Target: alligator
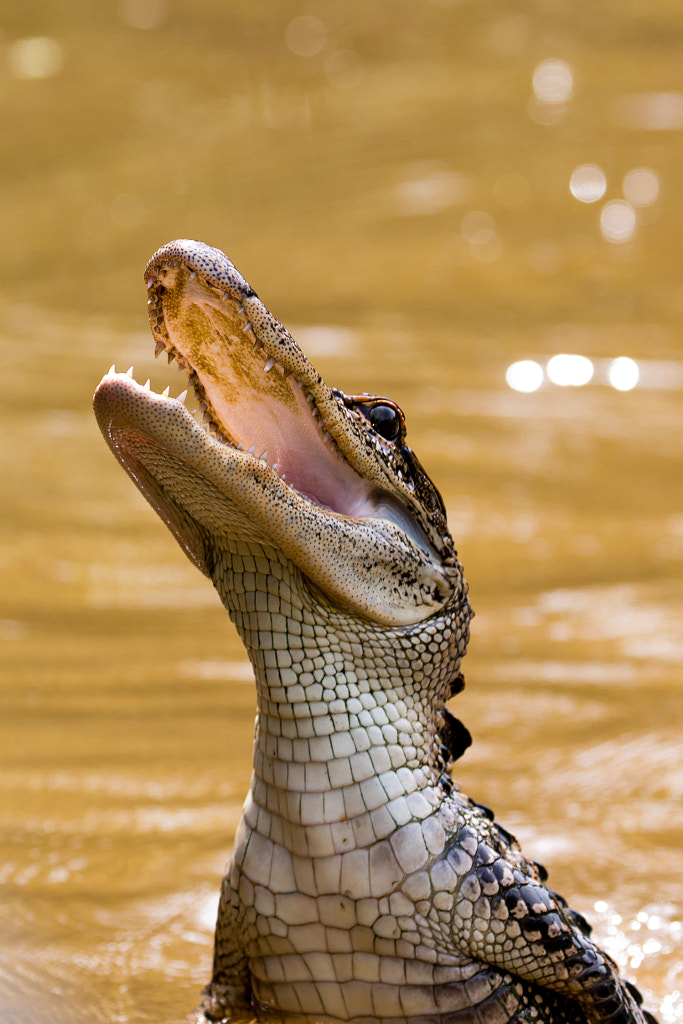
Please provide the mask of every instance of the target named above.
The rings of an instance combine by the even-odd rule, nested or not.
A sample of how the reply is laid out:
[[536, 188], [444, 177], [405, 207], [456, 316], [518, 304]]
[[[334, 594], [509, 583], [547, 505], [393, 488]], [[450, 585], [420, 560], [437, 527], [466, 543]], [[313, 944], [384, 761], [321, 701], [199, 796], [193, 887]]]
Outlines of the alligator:
[[253, 775], [220, 894], [212, 980], [203, 993], [200, 1020], [452, 1024], [508, 1024], [514, 1022], [641, 1024], [655, 1020], [610, 957], [591, 941], [588, 922], [547, 885], [545, 868], [524, 856], [516, 838], [455, 785], [449, 768], [470, 744], [469, 732], [445, 705], [465, 685], [460, 666], [468, 643], [471, 606], [441, 497], [407, 443], [404, 414], [392, 400], [369, 394], [348, 395], [329, 386], [220, 249], [181, 239], [159, 249], [146, 267], [150, 321], [157, 348], [185, 370], [199, 402], [199, 423], [180, 397], [159, 394], [112, 367], [94, 393], [95, 417], [112, 452], [197, 567], [211, 579], [241, 638], [253, 666], [257, 695]]

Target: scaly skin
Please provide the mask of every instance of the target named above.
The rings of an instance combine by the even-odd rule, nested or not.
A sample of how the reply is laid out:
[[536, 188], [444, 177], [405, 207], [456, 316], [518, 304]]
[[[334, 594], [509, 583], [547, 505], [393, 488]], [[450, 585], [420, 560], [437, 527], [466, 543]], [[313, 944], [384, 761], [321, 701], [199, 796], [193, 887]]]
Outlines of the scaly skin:
[[212, 978], [201, 1010], [206, 1021], [257, 1017], [270, 1020], [506, 1024], [514, 1022], [641, 1024], [652, 1019], [610, 959], [591, 942], [587, 923], [544, 884], [544, 869], [524, 857], [515, 839], [454, 785], [447, 769], [469, 743], [467, 730], [445, 710], [445, 701], [465, 685], [458, 669], [467, 645], [471, 608], [440, 498], [406, 443], [402, 412], [384, 398], [345, 395], [329, 387], [223, 254], [200, 243], [183, 240], [163, 247], [147, 265], [151, 323], [158, 345], [186, 369], [217, 440], [207, 435], [180, 402], [139, 386], [130, 375], [109, 371], [94, 396], [97, 420], [113, 452], [198, 567], [211, 578], [245, 645], [255, 672], [258, 710], [252, 780], [221, 894]]

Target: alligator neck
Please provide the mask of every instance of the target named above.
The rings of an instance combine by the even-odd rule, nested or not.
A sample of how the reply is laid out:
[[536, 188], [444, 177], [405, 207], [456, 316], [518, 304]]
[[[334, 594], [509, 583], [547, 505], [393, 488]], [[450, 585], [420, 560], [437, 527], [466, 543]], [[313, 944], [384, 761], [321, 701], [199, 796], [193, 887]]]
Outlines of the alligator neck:
[[[370, 848], [434, 814], [442, 801], [437, 726], [451, 677], [460, 662], [442, 655], [459, 644], [457, 621], [447, 614], [419, 625], [392, 630], [374, 626], [312, 597], [300, 575], [298, 588], [291, 581], [298, 578], [275, 551], [264, 551], [262, 556], [233, 551], [223, 556], [214, 580], [242, 638], [254, 668], [257, 687], [257, 722], [252, 783], [244, 814], [247, 826], [300, 858], [337, 857], [350, 851]], [[246, 587], [244, 574], [264, 572], [264, 589]]]

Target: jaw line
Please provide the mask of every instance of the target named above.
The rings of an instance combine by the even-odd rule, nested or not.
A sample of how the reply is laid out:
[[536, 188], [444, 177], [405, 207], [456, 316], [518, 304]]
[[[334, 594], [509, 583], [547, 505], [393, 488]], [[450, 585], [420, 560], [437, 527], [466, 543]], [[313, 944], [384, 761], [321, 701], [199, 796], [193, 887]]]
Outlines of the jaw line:
[[[405, 524], [391, 521], [385, 501], [369, 503], [366, 516], [353, 517], [320, 506], [281, 479], [273, 468], [253, 455], [211, 438], [180, 401], [159, 395], [138, 384], [129, 375], [109, 371], [95, 393], [95, 411], [103, 433], [115, 455], [195, 564], [210, 576], [213, 559], [207, 553], [206, 539], [230, 533], [235, 516], [256, 540], [277, 547], [334, 602], [342, 606], [350, 604], [362, 616], [384, 625], [401, 626], [425, 619], [442, 607], [452, 592], [450, 573], [405, 532]], [[372, 561], [378, 552], [389, 560], [385, 575], [379, 579]], [[182, 492], [182, 504], [172, 496]], [[213, 509], [207, 520], [206, 508]]]

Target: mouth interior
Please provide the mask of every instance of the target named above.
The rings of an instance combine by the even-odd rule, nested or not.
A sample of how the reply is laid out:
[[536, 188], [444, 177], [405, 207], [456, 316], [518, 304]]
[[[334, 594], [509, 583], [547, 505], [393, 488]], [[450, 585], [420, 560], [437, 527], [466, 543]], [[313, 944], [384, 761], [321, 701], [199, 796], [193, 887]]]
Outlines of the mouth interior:
[[248, 323], [233, 308], [190, 280], [181, 293], [176, 285], [176, 295], [181, 295], [181, 301], [163, 302], [166, 331], [157, 332], [157, 353], [165, 348], [187, 372], [206, 422], [216, 427], [222, 441], [268, 464], [289, 486], [323, 508], [352, 518], [376, 515], [376, 486], [361, 478], [338, 451], [313, 398], [302, 382], [267, 354]]

